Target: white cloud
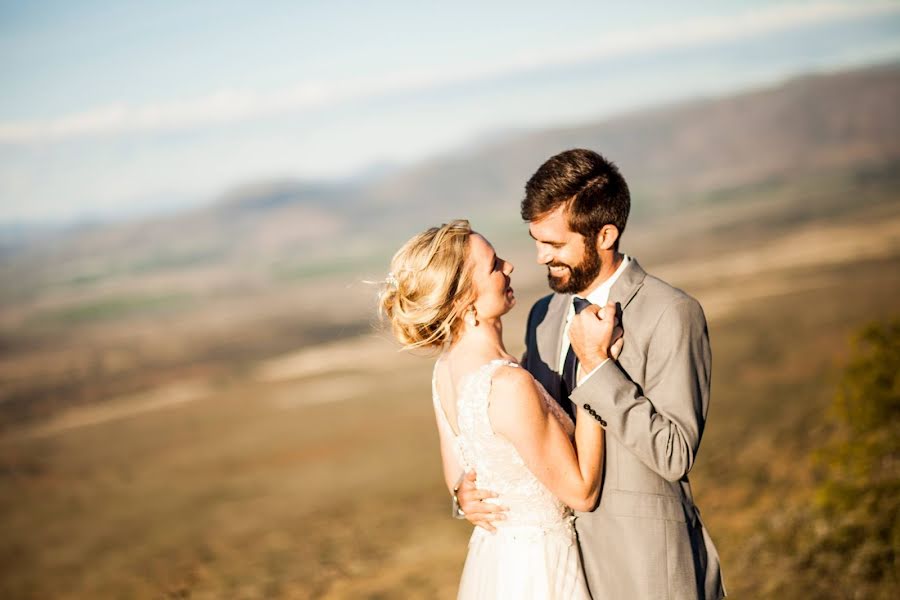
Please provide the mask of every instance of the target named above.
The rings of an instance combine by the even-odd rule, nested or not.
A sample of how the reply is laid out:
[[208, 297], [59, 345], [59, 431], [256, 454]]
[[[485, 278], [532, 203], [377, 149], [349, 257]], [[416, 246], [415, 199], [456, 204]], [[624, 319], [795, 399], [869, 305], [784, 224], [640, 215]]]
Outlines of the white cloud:
[[54, 141], [91, 136], [102, 136], [148, 132], [170, 131], [243, 121], [289, 113], [294, 113], [350, 101], [490, 79], [501, 76], [624, 56], [742, 39], [793, 28], [856, 18], [900, 13], [898, 2], [878, 1], [869, 3], [826, 3], [777, 6], [750, 11], [740, 15], [708, 17], [620, 32], [596, 40], [555, 50], [541, 50], [501, 60], [459, 65], [455, 69], [398, 72], [387, 76], [303, 83], [269, 93], [261, 93], [250, 90], [225, 90], [192, 99], [141, 106], [115, 104], [80, 113], [50, 119], [0, 122], [0, 144], [12, 145]]

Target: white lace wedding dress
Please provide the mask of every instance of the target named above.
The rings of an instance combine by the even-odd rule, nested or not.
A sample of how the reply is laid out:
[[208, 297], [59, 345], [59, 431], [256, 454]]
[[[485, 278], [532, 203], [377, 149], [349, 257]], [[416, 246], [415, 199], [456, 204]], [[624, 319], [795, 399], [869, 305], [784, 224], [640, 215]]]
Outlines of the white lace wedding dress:
[[[440, 424], [455, 441], [455, 450], [460, 463], [465, 469], [477, 471], [477, 487], [495, 492], [500, 496], [496, 501], [509, 508], [506, 520], [496, 521], [496, 534], [476, 526], [470, 539], [468, 552], [457, 597], [462, 600], [529, 599], [590, 599], [582, 570], [571, 510], [554, 496], [529, 470], [512, 444], [492, 431], [488, 415], [488, 399], [493, 374], [502, 365], [520, 368], [517, 364], [503, 360], [494, 360], [461, 379], [457, 393], [457, 416], [459, 435], [454, 434], [441, 404], [433, 381], [433, 399]], [[559, 420], [571, 437], [575, 426], [570, 418], [540, 384], [536, 383], [551, 413]]]

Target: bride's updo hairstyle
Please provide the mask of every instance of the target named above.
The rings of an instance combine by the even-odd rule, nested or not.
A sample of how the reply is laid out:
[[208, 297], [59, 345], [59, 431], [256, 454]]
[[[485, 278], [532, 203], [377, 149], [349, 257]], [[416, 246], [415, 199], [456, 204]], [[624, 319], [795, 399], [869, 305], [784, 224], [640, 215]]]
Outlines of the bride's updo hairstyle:
[[391, 261], [391, 269], [380, 296], [380, 313], [390, 321], [393, 334], [406, 350], [421, 348], [437, 349], [449, 341], [458, 328], [463, 314], [474, 300], [470, 270], [467, 266], [469, 239], [472, 232], [468, 220], [456, 220], [438, 227], [433, 227], [413, 237], [398, 250]]

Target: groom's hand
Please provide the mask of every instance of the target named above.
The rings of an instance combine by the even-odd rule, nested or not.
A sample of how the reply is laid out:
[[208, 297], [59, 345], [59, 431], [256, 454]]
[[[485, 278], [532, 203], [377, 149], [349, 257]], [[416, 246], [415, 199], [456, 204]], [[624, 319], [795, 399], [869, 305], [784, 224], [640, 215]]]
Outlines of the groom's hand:
[[478, 490], [475, 484], [476, 478], [476, 471], [469, 471], [465, 476], [456, 494], [459, 505], [466, 519], [471, 523], [492, 532], [497, 531], [491, 522], [505, 519], [506, 507], [483, 501], [488, 498], [496, 498], [498, 494], [488, 491]]
[[624, 347], [624, 332], [621, 326], [617, 325], [614, 330], [613, 335], [613, 339], [614, 341], [610, 349], [610, 358], [617, 361]]
[[616, 358], [621, 347], [613, 348], [614, 344], [621, 335], [621, 328], [618, 328], [618, 319], [616, 315], [616, 305], [610, 301], [604, 306], [590, 305], [573, 317], [569, 332], [570, 343], [581, 365], [582, 372], [589, 373], [603, 362], [609, 358]]

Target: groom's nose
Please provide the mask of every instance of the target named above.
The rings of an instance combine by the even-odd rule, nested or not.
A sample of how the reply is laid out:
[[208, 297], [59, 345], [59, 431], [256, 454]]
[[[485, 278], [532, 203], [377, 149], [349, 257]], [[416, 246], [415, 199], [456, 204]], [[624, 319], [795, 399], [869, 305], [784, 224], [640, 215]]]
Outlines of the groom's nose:
[[537, 261], [539, 265], [544, 265], [552, 261], [552, 253], [547, 245], [542, 244], [538, 241], [536, 244], [537, 257]]

